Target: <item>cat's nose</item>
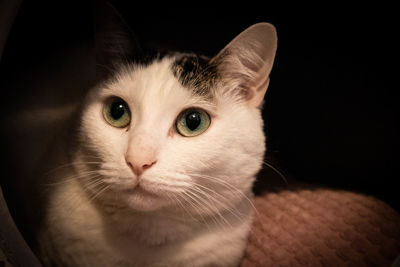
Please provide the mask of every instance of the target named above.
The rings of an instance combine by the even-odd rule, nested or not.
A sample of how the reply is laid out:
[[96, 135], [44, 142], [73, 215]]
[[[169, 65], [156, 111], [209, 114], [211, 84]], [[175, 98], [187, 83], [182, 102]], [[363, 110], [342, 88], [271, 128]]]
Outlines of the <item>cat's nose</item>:
[[141, 176], [144, 171], [152, 167], [152, 166], [156, 164], [157, 160], [148, 160], [136, 159], [129, 160], [127, 159], [126, 161], [128, 166], [129, 166], [132, 171], [137, 177]]
[[125, 155], [125, 159], [127, 164], [135, 175], [139, 178], [143, 173], [143, 172], [149, 169], [157, 163], [158, 151], [157, 141], [148, 134], [138, 134], [140, 135], [133, 136], [129, 142], [127, 150]]

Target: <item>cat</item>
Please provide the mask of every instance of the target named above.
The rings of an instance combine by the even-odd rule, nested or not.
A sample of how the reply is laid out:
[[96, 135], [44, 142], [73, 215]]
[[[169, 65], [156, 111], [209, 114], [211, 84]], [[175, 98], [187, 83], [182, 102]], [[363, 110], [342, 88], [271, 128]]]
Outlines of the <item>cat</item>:
[[76, 134], [70, 136], [72, 141], [65, 148], [70, 156], [70, 163], [50, 173], [51, 181], [55, 181], [47, 199], [45, 220], [38, 234], [39, 252], [44, 265], [67, 266], [238, 266], [243, 255], [255, 210], [252, 204], [252, 185], [262, 165], [265, 148], [265, 140], [261, 110], [277, 46], [276, 30], [270, 23], [258, 23], [243, 31], [214, 57], [209, 58], [191, 53], [177, 53], [157, 54], [142, 61], [136, 54], [129, 62], [129, 42], [107, 37], [107, 45], [126, 51], [111, 51], [109, 57], [102, 55], [107, 62], [103, 80], [90, 90], [80, 106]]

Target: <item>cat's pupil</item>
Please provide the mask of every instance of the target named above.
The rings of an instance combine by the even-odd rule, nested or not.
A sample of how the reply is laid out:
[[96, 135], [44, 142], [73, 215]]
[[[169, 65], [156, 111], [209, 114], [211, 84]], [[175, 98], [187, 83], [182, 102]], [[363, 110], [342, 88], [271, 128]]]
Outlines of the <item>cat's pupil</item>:
[[110, 114], [113, 119], [117, 120], [121, 118], [125, 112], [125, 106], [123, 102], [117, 101], [112, 104], [110, 110]]
[[193, 113], [189, 113], [186, 117], [186, 124], [188, 128], [192, 131], [196, 130], [200, 124], [201, 122], [201, 117], [200, 113], [196, 112], [191, 112]]

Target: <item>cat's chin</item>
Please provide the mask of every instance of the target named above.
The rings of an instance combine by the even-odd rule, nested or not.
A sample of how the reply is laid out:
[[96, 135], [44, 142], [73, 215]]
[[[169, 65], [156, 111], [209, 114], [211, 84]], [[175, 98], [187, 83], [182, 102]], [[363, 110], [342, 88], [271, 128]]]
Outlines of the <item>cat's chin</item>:
[[169, 200], [156, 193], [151, 192], [143, 187], [138, 185], [133, 188], [129, 188], [121, 191], [120, 197], [125, 201], [128, 206], [134, 210], [141, 211], [155, 211], [160, 209], [166, 206]]

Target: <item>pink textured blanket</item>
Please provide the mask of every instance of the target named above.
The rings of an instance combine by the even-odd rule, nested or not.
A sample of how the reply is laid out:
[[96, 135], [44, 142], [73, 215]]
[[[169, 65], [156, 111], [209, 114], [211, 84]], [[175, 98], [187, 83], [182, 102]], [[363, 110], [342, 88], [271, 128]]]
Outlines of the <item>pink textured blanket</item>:
[[295, 183], [280, 189], [263, 193], [254, 200], [259, 213], [255, 220], [245, 255], [242, 262], [242, 266], [390, 266], [400, 254], [400, 216], [396, 211], [383, 202], [373, 197], [347, 191], [324, 188]]

